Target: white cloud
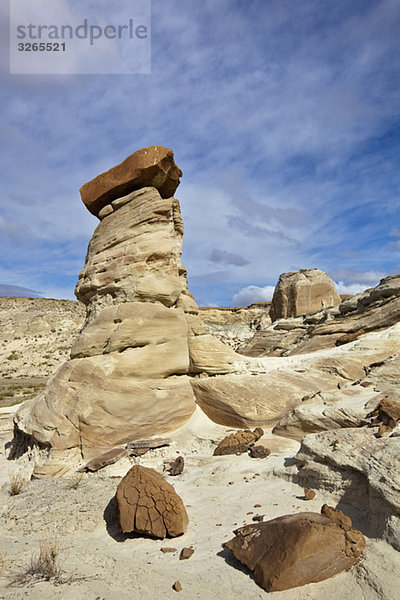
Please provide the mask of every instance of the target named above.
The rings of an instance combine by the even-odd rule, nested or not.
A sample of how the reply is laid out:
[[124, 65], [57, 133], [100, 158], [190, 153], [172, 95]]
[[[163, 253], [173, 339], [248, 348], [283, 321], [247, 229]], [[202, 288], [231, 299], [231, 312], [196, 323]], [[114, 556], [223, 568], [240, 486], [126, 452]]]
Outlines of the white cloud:
[[255, 302], [270, 301], [273, 295], [275, 287], [273, 286], [268, 286], [262, 287], [251, 285], [242, 289], [233, 296], [233, 302], [234, 306], [247, 306]]
[[361, 284], [356, 283], [348, 284], [343, 284], [345, 283], [338, 281], [340, 282], [335, 282], [337, 291], [340, 294], [345, 294], [356, 295], [366, 290], [366, 286]]

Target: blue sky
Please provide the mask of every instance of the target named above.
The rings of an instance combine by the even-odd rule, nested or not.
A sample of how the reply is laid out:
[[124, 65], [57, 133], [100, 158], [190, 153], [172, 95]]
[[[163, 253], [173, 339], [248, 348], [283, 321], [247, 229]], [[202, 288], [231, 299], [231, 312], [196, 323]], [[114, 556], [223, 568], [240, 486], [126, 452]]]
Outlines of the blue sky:
[[400, 242], [399, 162], [400, 134], [400, 46], [398, 42], [400, 3], [396, 0], [201, 0], [152, 0], [152, 75], [9, 76], [7, 1], [0, 4], [1, 69], [0, 112], [1, 157], [0, 266], [0, 294], [37, 291], [48, 297], [71, 298], [96, 221], [80, 202], [79, 189], [81, 185], [143, 146], [159, 144], [172, 148], [184, 175], [176, 194], [180, 201], [185, 225], [183, 263], [188, 270], [190, 288], [201, 305], [239, 305], [269, 298], [280, 272], [319, 266], [339, 282], [339, 291], [354, 293], [378, 283], [380, 277], [399, 272]]

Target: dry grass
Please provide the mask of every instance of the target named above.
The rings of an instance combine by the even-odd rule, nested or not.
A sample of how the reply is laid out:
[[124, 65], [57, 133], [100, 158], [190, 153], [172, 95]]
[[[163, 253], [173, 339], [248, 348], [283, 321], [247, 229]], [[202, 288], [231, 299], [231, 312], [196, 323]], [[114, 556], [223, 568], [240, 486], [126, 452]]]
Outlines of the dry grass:
[[5, 571], [6, 559], [6, 554], [4, 553], [0, 553], [0, 575]]
[[87, 483], [86, 482], [85, 473], [78, 473], [66, 481], [66, 488], [68, 489], [72, 489], [76, 490], [80, 487]]
[[9, 494], [12, 496], [18, 495], [22, 492], [25, 485], [26, 481], [20, 474], [15, 474], [10, 476], [10, 481]]
[[41, 581], [52, 581], [58, 583], [64, 583], [61, 579], [61, 569], [58, 564], [58, 558], [59, 550], [57, 537], [55, 536], [40, 543], [39, 551], [33, 554], [31, 558], [30, 564], [26, 571], [17, 575], [13, 575], [9, 587], [30, 587]]
[[61, 574], [61, 570], [58, 564], [58, 558], [59, 550], [57, 538], [55, 537], [45, 541], [40, 544], [39, 552], [32, 556], [30, 565], [26, 574], [36, 579], [45, 580], [58, 579]]

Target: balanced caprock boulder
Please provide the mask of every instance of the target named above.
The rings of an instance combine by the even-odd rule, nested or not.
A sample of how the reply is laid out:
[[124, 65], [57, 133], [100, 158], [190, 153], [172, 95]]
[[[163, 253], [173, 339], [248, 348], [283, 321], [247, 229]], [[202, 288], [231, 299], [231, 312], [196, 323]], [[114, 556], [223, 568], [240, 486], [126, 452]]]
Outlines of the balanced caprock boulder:
[[91, 213], [98, 216], [100, 212], [107, 204], [136, 190], [146, 187], [155, 187], [162, 198], [169, 198], [173, 196], [180, 182], [182, 171], [175, 165], [173, 150], [160, 146], [150, 146], [137, 151], [128, 157], [121, 163], [115, 166], [106, 172], [99, 175], [91, 181], [83, 185], [80, 191], [83, 202]]

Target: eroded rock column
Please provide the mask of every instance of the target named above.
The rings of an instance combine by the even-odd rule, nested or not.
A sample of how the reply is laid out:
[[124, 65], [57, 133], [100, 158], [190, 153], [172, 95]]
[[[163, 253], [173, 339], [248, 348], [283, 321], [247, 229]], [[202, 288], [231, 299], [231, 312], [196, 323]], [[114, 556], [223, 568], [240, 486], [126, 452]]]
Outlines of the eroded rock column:
[[[143, 437], [161, 434], [179, 427], [189, 419], [195, 408], [194, 396], [188, 375], [190, 368], [188, 315], [196, 320], [197, 306], [187, 288], [186, 272], [181, 263], [183, 227], [178, 199], [162, 195], [173, 193], [179, 183], [180, 170], [175, 165], [172, 151], [161, 147], [154, 147], [139, 151], [121, 164], [83, 187], [81, 191], [84, 204], [101, 219], [89, 244], [85, 264], [76, 287], [76, 295], [87, 307], [85, 327], [72, 348], [71, 359], [59, 369], [42, 394], [21, 408], [15, 419], [17, 430], [54, 449], [80, 448], [84, 458], [89, 457], [116, 445]], [[120, 190], [130, 193], [115, 198]]]

